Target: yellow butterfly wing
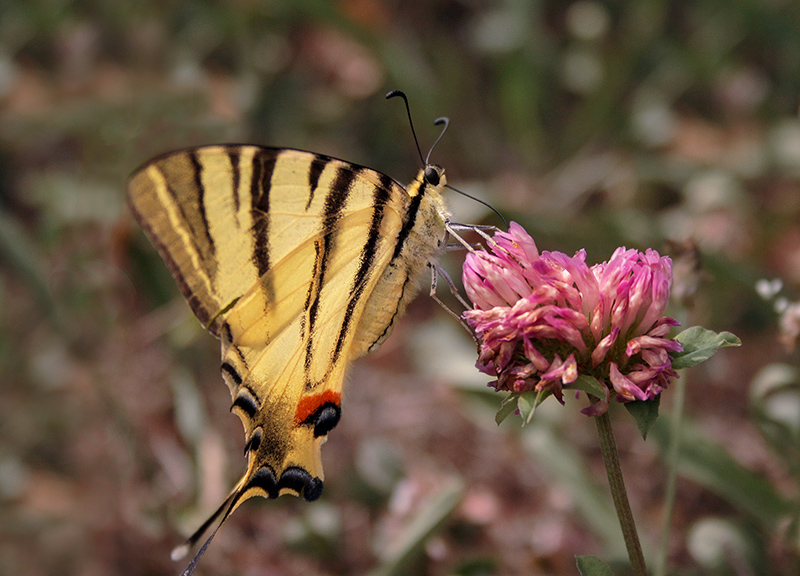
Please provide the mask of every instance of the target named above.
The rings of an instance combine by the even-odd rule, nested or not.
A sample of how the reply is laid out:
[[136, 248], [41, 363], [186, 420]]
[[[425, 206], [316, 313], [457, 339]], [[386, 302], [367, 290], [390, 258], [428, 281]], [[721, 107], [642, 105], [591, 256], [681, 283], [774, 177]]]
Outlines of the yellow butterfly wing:
[[233, 398], [232, 410], [240, 416], [245, 429], [248, 469], [219, 511], [227, 514], [252, 495], [302, 494], [309, 501], [317, 498], [322, 490], [321, 444], [339, 419], [343, 380], [348, 362], [378, 346], [388, 336], [394, 322], [417, 291], [419, 274], [440, 249], [448, 216], [440, 192], [445, 183], [442, 169], [427, 166], [406, 190], [380, 172], [329, 157], [298, 150], [226, 145], [196, 148], [164, 155], [145, 164], [130, 177], [128, 197], [131, 210], [165, 261], [196, 316], [222, 343], [222, 373]]

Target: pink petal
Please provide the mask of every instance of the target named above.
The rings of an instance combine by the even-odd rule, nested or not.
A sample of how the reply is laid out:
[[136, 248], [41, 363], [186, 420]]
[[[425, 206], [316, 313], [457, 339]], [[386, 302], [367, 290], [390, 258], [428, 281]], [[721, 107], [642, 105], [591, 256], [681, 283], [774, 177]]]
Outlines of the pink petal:
[[626, 400], [646, 400], [647, 396], [639, 387], [621, 373], [615, 362], [610, 362], [610, 379], [615, 391]]
[[608, 410], [609, 404], [609, 391], [607, 387], [603, 386], [605, 392], [605, 396], [589, 406], [589, 407], [582, 409], [581, 412], [587, 416], [598, 416], [604, 414]]
[[528, 337], [523, 337], [523, 349], [525, 355], [537, 369], [538, 371], [542, 372], [546, 371], [550, 363], [535, 347], [532, 342]]
[[538, 250], [534, 241], [531, 236], [527, 234], [523, 227], [513, 221], [510, 223], [508, 233], [500, 232], [495, 234], [494, 239], [498, 246], [512, 255], [523, 265], [527, 265], [538, 260], [539, 256]]
[[612, 332], [603, 338], [596, 346], [591, 355], [592, 364], [595, 368], [604, 360], [608, 352], [616, 342], [617, 337], [619, 334], [619, 328], [615, 327]]

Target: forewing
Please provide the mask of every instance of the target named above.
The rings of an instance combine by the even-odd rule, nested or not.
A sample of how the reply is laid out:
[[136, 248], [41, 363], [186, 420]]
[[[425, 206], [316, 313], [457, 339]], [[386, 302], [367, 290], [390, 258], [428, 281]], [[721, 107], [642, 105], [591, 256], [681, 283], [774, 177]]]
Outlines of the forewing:
[[256, 478], [266, 496], [286, 488], [309, 498], [319, 494], [312, 486], [323, 478], [318, 452], [325, 435], [338, 421], [342, 383], [355, 332], [378, 279], [393, 257], [410, 203], [406, 192], [387, 176], [363, 167], [307, 152], [243, 146], [213, 146], [178, 152], [158, 158], [136, 171], [129, 185], [129, 200], [132, 210], [170, 268], [196, 316], [224, 343], [222, 371], [246, 431], [249, 465], [243, 483]]

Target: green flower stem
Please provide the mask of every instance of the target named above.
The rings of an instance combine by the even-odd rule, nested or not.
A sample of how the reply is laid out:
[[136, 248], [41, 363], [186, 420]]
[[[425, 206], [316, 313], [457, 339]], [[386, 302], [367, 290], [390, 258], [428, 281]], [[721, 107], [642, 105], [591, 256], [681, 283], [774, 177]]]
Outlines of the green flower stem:
[[625, 488], [618, 453], [608, 412], [595, 418], [602, 453], [607, 473], [610, 488], [624, 538], [629, 558], [634, 576], [647, 576], [647, 572], [641, 546]]

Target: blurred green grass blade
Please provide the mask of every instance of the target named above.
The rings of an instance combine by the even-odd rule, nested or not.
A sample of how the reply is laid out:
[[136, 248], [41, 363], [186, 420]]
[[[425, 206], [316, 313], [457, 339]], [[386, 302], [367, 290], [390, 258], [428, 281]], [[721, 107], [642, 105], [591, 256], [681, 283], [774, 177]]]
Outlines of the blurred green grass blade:
[[685, 536], [687, 549], [693, 558], [702, 569], [704, 574], [718, 574], [723, 575], [746, 574], [756, 576], [766, 576], [775, 574], [770, 568], [768, 533], [762, 530], [758, 530], [751, 524], [737, 519], [708, 516], [700, 519], [688, 528]]
[[45, 275], [39, 263], [46, 261], [37, 248], [34, 242], [16, 220], [0, 209], [0, 255], [29, 287], [42, 308], [55, 327], [60, 331], [64, 332], [64, 325], [57, 312], [55, 303], [49, 291]]
[[560, 438], [550, 426], [537, 425], [535, 420], [533, 425], [525, 428], [522, 439], [524, 447], [540, 468], [544, 469], [552, 481], [557, 482], [560, 488], [568, 492], [577, 513], [604, 544], [605, 549], [609, 556], [627, 557], [623, 537], [607, 484], [601, 485], [593, 479], [584, 460], [578, 451]]
[[451, 480], [443, 485], [438, 491], [431, 495], [427, 503], [421, 509], [419, 513], [407, 526], [403, 533], [393, 544], [390, 549], [385, 551], [380, 565], [368, 575], [370, 576], [393, 576], [404, 574], [410, 564], [423, 553], [424, 546], [429, 537], [439, 531], [462, 500], [464, 489], [463, 482], [459, 480]]
[[800, 479], [800, 370], [791, 364], [773, 363], [764, 367], [756, 374], [750, 387], [750, 403], [753, 419], [758, 426], [761, 433], [772, 449], [779, 457], [783, 465], [796, 479]]
[[[738, 463], [722, 446], [710, 440], [691, 424], [684, 422], [681, 434], [681, 447], [677, 465], [679, 474], [690, 479], [725, 499], [744, 513], [748, 514], [758, 521], [762, 527], [772, 530], [776, 528], [779, 521], [790, 513], [790, 506], [773, 488], [767, 480]], [[669, 448], [670, 432], [670, 417], [663, 415], [650, 432], [650, 436], [657, 444], [664, 458]]]

